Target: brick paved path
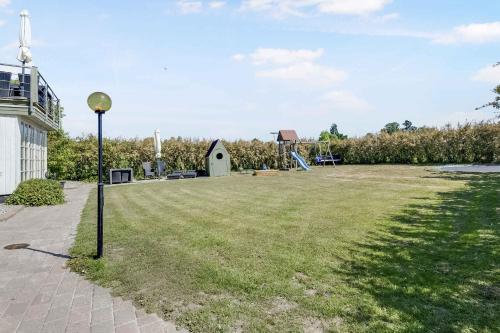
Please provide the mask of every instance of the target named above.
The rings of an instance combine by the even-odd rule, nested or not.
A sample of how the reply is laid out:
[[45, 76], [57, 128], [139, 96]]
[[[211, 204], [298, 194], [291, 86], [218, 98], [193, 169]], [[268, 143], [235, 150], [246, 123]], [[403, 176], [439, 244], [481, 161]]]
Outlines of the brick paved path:
[[[137, 309], [128, 301], [112, 297], [108, 290], [94, 285], [65, 268], [68, 250], [72, 244], [81, 211], [85, 204], [91, 185], [76, 183], [67, 183], [65, 192], [67, 203], [59, 206], [36, 208], [25, 208], [13, 217], [0, 223], [0, 333], [23, 332], [48, 332], [52, 333], [63, 332], [142, 332], [187, 332], [183, 330], [178, 331], [173, 323], [163, 321], [155, 314], [147, 314]], [[29, 249], [5, 250], [4, 246], [13, 243], [30, 243]]]

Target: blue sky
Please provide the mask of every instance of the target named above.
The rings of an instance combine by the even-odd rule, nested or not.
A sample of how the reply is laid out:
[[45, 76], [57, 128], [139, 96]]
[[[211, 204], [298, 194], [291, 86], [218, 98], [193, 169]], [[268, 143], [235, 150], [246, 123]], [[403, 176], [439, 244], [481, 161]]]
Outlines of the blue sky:
[[492, 68], [491, 64], [500, 61], [500, 1], [439, 0], [261, 0], [215, 1], [180, 0], [162, 1], [34, 1], [0, 0], [0, 62], [16, 63], [19, 12], [26, 8], [31, 14], [33, 41], [32, 51], [34, 63], [49, 81], [65, 106], [64, 129], [72, 135], [95, 132], [96, 117], [86, 107], [86, 98], [91, 91], [107, 91], [113, 99], [113, 108], [105, 117], [105, 135], [115, 137], [149, 137], [157, 127], [163, 137], [252, 138], [271, 139], [269, 132], [293, 127], [302, 136], [316, 136], [332, 122], [337, 123], [341, 131], [353, 136], [378, 131], [386, 122], [410, 120], [416, 125], [439, 126], [493, 118], [493, 110], [474, 111], [475, 107], [491, 100], [491, 88], [500, 81], [500, 67]]

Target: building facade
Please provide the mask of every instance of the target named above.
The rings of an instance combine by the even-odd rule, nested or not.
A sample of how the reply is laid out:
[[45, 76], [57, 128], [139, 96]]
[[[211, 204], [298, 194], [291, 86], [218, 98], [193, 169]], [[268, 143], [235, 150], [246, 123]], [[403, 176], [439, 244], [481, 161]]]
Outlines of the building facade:
[[0, 196], [11, 194], [16, 188], [20, 182], [34, 178], [44, 178], [47, 174], [47, 135], [49, 131], [60, 129], [61, 108], [60, 101], [45, 80], [36, 67], [25, 68], [26, 74], [19, 73], [19, 66], [0, 64]]

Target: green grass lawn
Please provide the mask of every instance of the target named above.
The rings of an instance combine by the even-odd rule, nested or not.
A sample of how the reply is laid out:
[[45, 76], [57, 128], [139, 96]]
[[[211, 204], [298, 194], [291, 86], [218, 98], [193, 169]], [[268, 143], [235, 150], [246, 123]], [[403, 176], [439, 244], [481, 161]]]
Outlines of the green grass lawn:
[[96, 194], [92, 194], [84, 211], [72, 255], [71, 266], [115, 293], [194, 332], [499, 332], [500, 322], [500, 175], [456, 175], [433, 172], [431, 168], [403, 166], [341, 166], [336, 168], [316, 168], [311, 172], [285, 172], [276, 177], [253, 177], [248, 175], [127, 185], [107, 188], [105, 203], [105, 258], [98, 261], [90, 259], [95, 252]]

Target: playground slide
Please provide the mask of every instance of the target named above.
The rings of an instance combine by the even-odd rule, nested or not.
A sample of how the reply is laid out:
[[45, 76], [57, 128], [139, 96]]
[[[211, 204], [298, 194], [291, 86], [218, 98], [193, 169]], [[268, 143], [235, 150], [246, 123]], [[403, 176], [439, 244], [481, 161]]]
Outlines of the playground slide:
[[296, 160], [299, 164], [302, 169], [307, 171], [311, 170], [310, 166], [308, 165], [301, 155], [293, 151], [289, 154], [291, 154], [292, 158]]

